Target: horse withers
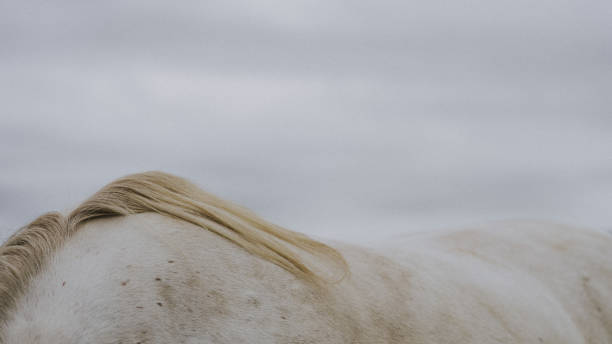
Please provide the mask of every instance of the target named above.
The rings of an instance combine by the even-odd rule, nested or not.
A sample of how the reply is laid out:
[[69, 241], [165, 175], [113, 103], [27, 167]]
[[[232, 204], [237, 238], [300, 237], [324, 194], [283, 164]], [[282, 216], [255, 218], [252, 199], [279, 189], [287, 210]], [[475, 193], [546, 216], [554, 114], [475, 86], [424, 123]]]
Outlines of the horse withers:
[[399, 343], [415, 344], [432, 343], [612, 343], [612, 235], [554, 224], [531, 222], [507, 222], [486, 226], [409, 235], [394, 239], [384, 248], [370, 249], [340, 243], [326, 244], [272, 224], [245, 209], [203, 191], [183, 179], [159, 171], [126, 176], [104, 187], [69, 214], [50, 213], [43, 215], [13, 235], [0, 248], [0, 342], [8, 344], [137, 343]]

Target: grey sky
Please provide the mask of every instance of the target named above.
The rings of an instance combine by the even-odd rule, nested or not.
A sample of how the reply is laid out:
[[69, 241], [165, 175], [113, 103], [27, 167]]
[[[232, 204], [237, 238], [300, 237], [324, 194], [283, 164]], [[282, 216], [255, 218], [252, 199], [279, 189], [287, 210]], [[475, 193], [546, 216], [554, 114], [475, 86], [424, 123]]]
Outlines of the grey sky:
[[612, 9], [611, 1], [370, 1], [163, 2], [159, 1], [9, 1], [0, 3], [0, 233], [2, 237], [46, 211], [68, 209], [111, 180], [128, 173], [158, 169], [185, 176], [218, 195], [236, 201], [285, 226], [313, 234], [361, 242], [379, 235], [511, 218], [539, 218], [603, 228], [612, 227]]

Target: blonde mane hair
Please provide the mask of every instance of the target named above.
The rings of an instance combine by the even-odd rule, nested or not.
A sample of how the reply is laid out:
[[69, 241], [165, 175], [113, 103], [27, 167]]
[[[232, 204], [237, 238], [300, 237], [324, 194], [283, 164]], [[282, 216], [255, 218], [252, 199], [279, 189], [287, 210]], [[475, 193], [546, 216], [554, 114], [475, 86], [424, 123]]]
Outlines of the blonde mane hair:
[[302, 234], [294, 232], [268, 222], [246, 209], [216, 197], [200, 189], [184, 179], [163, 172], [147, 172], [127, 176], [114, 181], [100, 190], [70, 213], [67, 217], [55, 212], [42, 215], [10, 237], [0, 248], [0, 321], [6, 321], [8, 310], [16, 304], [18, 298], [25, 293], [29, 281], [42, 270], [49, 256], [58, 250], [85, 222], [99, 218], [151, 212], [189, 222], [222, 237], [252, 253], [281, 267], [299, 277], [311, 282], [331, 281], [315, 271], [304, 259], [303, 253], [334, 263], [340, 268], [340, 281], [349, 271], [343, 256], [336, 250], [320, 242], [313, 240]]

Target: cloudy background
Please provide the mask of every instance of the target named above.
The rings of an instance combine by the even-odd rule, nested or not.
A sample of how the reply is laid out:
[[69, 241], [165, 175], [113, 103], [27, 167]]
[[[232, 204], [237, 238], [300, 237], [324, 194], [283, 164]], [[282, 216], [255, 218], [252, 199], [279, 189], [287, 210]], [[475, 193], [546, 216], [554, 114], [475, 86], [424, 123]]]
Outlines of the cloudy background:
[[185, 176], [210, 191], [241, 204], [282, 225], [315, 235], [364, 243], [381, 236], [513, 218], [535, 218], [608, 229], [612, 225], [612, 1], [601, 0], [320, 1], [7, 1], [0, 3], [0, 238], [49, 210], [68, 210], [106, 183], [128, 173], [157, 169]]

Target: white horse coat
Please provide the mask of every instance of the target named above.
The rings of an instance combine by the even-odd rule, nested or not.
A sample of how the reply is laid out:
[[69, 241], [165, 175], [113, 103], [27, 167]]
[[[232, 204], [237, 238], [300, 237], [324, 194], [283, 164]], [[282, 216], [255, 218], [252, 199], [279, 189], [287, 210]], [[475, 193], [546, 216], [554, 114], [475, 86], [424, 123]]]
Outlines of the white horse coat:
[[[313, 282], [239, 246], [234, 242], [192, 223], [151, 212], [139, 214], [109, 217], [85, 222], [56, 249], [49, 252], [38, 272], [27, 279], [27, 285], [4, 307], [0, 338], [5, 344], [148, 343], [405, 343], [409, 344], [476, 343], [612, 343], [612, 238], [609, 234], [543, 223], [504, 223], [475, 228], [412, 235], [396, 238], [391, 245], [377, 250], [332, 243], [346, 261], [351, 272], [339, 283]], [[300, 256], [316, 271], [326, 271], [325, 260]]]

